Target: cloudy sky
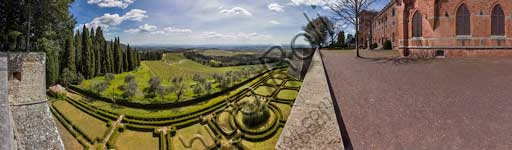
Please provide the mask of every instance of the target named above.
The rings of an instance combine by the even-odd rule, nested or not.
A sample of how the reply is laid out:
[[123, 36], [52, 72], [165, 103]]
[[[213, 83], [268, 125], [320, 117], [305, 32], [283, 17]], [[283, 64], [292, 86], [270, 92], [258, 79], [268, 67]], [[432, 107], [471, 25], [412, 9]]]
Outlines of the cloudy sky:
[[[134, 45], [190, 45], [213, 44], [280, 44], [289, 43], [291, 38], [307, 23], [303, 12], [314, 18], [318, 14], [323, 15], [334, 15], [331, 11], [323, 7], [323, 0], [76, 0], [70, 9], [78, 22], [77, 29], [84, 25], [91, 27], [101, 26], [104, 30], [105, 36], [109, 39], [119, 35], [122, 42]], [[373, 9], [381, 9], [389, 0], [380, 0], [374, 4]], [[352, 27], [344, 27], [344, 31], [353, 32]], [[319, 5], [314, 8], [310, 5]]]

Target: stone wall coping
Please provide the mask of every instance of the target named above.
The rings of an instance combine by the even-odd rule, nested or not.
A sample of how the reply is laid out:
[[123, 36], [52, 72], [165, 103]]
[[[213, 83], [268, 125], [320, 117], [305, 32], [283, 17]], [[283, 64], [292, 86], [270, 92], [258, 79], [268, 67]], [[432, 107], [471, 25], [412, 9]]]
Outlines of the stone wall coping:
[[289, 116], [278, 141], [275, 149], [280, 150], [309, 150], [313, 149], [330, 150], [344, 150], [340, 129], [337, 120], [329, 87], [324, 68], [323, 63], [321, 59], [319, 50], [317, 50], [313, 56], [311, 63], [307, 72], [300, 90], [294, 103]]

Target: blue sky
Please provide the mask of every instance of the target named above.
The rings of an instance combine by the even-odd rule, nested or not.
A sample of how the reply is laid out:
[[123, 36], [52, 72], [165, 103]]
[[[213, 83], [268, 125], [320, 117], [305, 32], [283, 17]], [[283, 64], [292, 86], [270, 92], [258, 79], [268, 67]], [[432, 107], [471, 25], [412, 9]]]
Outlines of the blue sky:
[[[331, 11], [322, 7], [324, 0], [75, 0], [70, 10], [78, 22], [77, 29], [84, 25], [96, 27], [101, 26], [104, 30], [106, 38], [110, 39], [116, 36], [120, 36], [122, 42], [134, 45], [190, 45], [213, 44], [280, 44], [289, 43], [291, 39], [307, 22], [303, 15], [304, 11], [311, 17], [315, 17], [317, 13], [321, 15], [334, 15]], [[375, 10], [382, 8], [389, 0], [379, 0], [372, 6]], [[353, 32], [353, 27], [341, 27], [338, 29]], [[314, 8], [310, 5], [320, 5]]]

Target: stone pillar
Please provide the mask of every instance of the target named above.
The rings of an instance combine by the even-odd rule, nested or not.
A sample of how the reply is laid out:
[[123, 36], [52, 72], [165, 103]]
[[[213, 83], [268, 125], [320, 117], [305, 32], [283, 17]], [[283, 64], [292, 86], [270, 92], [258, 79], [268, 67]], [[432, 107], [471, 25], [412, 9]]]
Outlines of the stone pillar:
[[[300, 48], [295, 49], [297, 56], [292, 51], [292, 58], [290, 61], [290, 63], [288, 69], [288, 74], [297, 79], [302, 80], [303, 80], [309, 67], [309, 65], [311, 61], [311, 56], [308, 57], [308, 55], [311, 55], [313, 50], [312, 49], [304, 48]], [[307, 58], [299, 58], [300, 57], [303, 57], [303, 56]]]
[[5, 150], [11, 149], [12, 148], [13, 138], [12, 129], [10, 120], [10, 112], [8, 98], [8, 59], [5, 55], [1, 55], [0, 53], [0, 136], [0, 149]]
[[[9, 111], [10, 129], [13, 136], [7, 137], [2, 131], [2, 138], [6, 137], [11, 138], [13, 142], [9, 149], [46, 149], [59, 150], [64, 149], [64, 147], [48, 105], [46, 94], [45, 76], [46, 72], [45, 67], [46, 58], [45, 53], [32, 53], [0, 53], [1, 58], [6, 58], [8, 66], [0, 64], [7, 71], [0, 71], [0, 85], [1, 89], [0, 97], [6, 97], [5, 94], [8, 95], [6, 100], [2, 99], [1, 104], [5, 102], [8, 107]], [[9, 84], [3, 84], [5, 78]], [[2, 121], [2, 130], [5, 124]], [[4, 149], [0, 144], [0, 149]], [[8, 56], [9, 57], [1, 57], [1, 56]], [[3, 113], [0, 116], [7, 114]]]

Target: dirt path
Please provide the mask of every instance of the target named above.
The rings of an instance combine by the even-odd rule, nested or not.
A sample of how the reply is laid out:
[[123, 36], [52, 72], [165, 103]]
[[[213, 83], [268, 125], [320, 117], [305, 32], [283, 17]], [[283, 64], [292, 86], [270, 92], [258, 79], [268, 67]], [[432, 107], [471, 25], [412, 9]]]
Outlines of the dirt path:
[[120, 115], [116, 121], [116, 122], [113, 123], [111, 128], [107, 135], [105, 137], [103, 141], [103, 146], [105, 149], [106, 145], [106, 144], [115, 130], [116, 128], [117, 130], [117, 125], [120, 124], [124, 116], [125, 115]]

